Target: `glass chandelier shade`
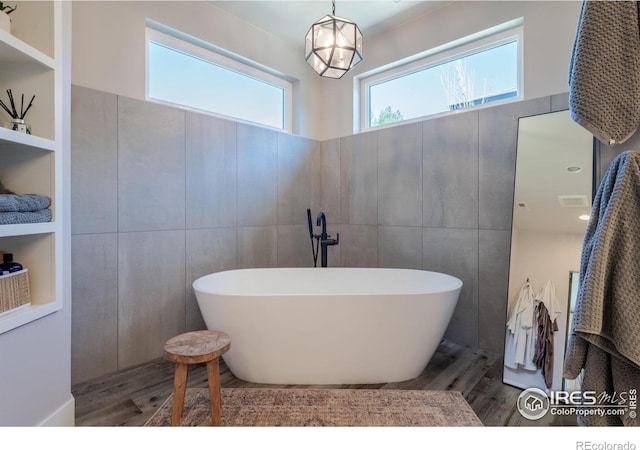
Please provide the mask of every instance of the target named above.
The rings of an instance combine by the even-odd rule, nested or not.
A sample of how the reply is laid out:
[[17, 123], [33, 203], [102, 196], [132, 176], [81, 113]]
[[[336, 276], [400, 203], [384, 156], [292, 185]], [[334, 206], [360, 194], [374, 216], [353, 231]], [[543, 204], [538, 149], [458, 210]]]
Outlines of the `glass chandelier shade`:
[[305, 44], [305, 58], [307, 62], [320, 76], [338, 79], [362, 61], [362, 34], [356, 24], [350, 20], [332, 15], [324, 16], [313, 24], [306, 35]]

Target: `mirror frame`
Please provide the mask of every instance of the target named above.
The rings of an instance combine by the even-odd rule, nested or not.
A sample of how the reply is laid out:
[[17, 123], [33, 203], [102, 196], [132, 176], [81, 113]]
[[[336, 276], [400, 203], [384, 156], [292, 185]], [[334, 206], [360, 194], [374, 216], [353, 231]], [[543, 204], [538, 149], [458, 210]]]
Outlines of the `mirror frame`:
[[[513, 260], [513, 244], [514, 218], [516, 206], [516, 199], [517, 193], [516, 178], [518, 163], [518, 159], [520, 128], [520, 121], [524, 119], [551, 114], [559, 113], [564, 111], [568, 112], [568, 108], [537, 114], [522, 116], [518, 118], [516, 145], [516, 156], [514, 164], [513, 197], [511, 216], [510, 243], [509, 248], [509, 275], [507, 285], [507, 297], [505, 315], [505, 324], [509, 320], [509, 309], [511, 302], [516, 300], [511, 298], [510, 293], [514, 280], [511, 279], [511, 271]], [[592, 205], [599, 186], [600, 180], [601, 167], [599, 155], [600, 149], [596, 138], [592, 134], [591, 141], [591, 196], [590, 200]], [[566, 320], [563, 352], [566, 351], [566, 345], [570, 326], [569, 319], [570, 296], [571, 282], [569, 282], [569, 289], [566, 295], [562, 295], [557, 297], [565, 306], [566, 316]], [[508, 330], [505, 325], [505, 345], [503, 353], [502, 382], [507, 385], [513, 386], [520, 389], [525, 389], [532, 386], [523, 387], [505, 380], [505, 376], [506, 370], [504, 365], [506, 356], [506, 339]], [[567, 381], [562, 376], [560, 389], [564, 389]], [[580, 261], [578, 261], [577, 272], [579, 275], [580, 265]], [[569, 279], [573, 271], [569, 270]]]

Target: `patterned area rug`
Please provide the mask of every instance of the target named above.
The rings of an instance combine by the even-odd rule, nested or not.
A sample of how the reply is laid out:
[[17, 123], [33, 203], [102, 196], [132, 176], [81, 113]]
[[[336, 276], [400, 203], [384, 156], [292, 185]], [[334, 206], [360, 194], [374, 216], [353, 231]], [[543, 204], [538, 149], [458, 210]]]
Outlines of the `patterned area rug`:
[[[323, 426], [336, 427], [349, 426], [362, 427], [366, 426], [419, 427], [442, 426], [482, 426], [481, 422], [460, 392], [447, 391], [334, 389], [268, 389], [246, 388], [222, 388], [222, 426], [284, 427]], [[189, 388], [186, 395], [182, 426], [211, 426], [208, 390], [204, 388]], [[171, 395], [147, 422], [144, 426], [170, 426]]]

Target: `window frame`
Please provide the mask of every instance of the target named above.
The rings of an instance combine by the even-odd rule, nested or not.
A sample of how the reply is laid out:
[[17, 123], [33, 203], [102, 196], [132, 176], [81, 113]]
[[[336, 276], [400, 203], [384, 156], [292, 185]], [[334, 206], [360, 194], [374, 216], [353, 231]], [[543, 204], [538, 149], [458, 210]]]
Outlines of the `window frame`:
[[[145, 39], [145, 100], [198, 112], [238, 122], [265, 127], [285, 132], [292, 133], [293, 127], [293, 83], [285, 76], [274, 70], [210, 44], [159, 24], [152, 23], [148, 21], [146, 26]], [[210, 63], [283, 90], [283, 107], [282, 128], [275, 126], [196, 107], [190, 105], [168, 101], [150, 96], [149, 88], [150, 84], [149, 49], [150, 42], [160, 45]]]
[[[524, 98], [523, 22], [521, 18], [514, 21], [508, 22], [443, 45], [363, 74], [355, 80], [354, 92], [359, 99], [359, 107], [354, 117], [354, 132], [361, 132], [380, 129], [391, 126], [421, 121], [431, 118], [518, 101]], [[452, 110], [416, 117], [378, 126], [371, 127], [369, 123], [370, 112], [370, 87], [444, 64], [512, 42], [517, 42], [517, 95], [512, 97], [461, 109]]]

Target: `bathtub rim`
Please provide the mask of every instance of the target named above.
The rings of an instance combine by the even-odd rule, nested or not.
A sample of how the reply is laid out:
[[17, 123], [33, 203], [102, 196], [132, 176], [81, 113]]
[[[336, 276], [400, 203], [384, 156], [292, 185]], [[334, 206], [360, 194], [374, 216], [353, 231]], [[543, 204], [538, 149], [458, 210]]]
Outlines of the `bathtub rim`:
[[[397, 268], [378, 268], [344, 267], [317, 268], [311, 267], [278, 267], [276, 268], [245, 268], [224, 270], [203, 275], [192, 282], [192, 288], [196, 294], [199, 292], [211, 295], [219, 295], [233, 297], [298, 297], [302, 295], [311, 297], [320, 296], [384, 296], [393, 295], [414, 296], [453, 292], [461, 290], [464, 285], [463, 281], [459, 278], [453, 275], [442, 272], [419, 269]], [[332, 293], [324, 292], [302, 293], [286, 293], [280, 292], [270, 293], [258, 292], [254, 293], [240, 292], [222, 292], [218, 289], [206, 288], [201, 287], [205, 280], [220, 277], [228, 273], [278, 271], [283, 271], [286, 270], [299, 271], [322, 270], [340, 271], [353, 270], [361, 271], [410, 272], [416, 272], [424, 274], [431, 274], [446, 279], [455, 285], [445, 289], [421, 291], [409, 292], [404, 291], [389, 293], [391, 292], [374, 292], [370, 291], [366, 292], [352, 293], [338, 292]]]

